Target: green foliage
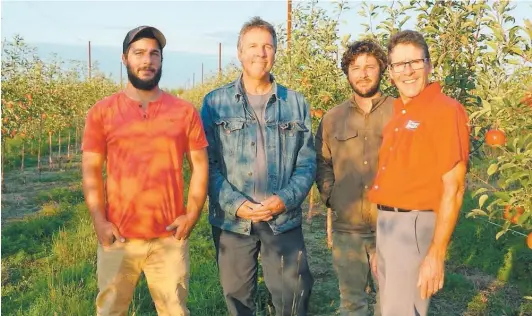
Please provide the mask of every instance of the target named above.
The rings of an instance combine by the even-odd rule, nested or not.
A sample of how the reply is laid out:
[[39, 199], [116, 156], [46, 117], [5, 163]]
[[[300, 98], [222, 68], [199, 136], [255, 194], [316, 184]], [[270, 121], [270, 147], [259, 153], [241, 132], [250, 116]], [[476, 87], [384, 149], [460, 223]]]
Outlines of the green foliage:
[[[441, 82], [444, 92], [462, 103], [469, 113], [471, 129], [471, 168], [477, 171], [469, 177], [471, 185], [484, 187], [485, 198], [497, 195], [497, 199], [481, 204], [488, 209], [476, 208], [470, 215], [496, 217], [502, 213], [501, 207], [506, 203], [523, 206], [526, 212], [513, 228], [529, 232], [532, 228], [532, 182], [530, 178], [532, 151], [532, 109], [532, 23], [526, 19], [523, 26], [517, 25], [511, 13], [514, 8], [508, 1], [414, 1], [407, 2], [395, 2], [383, 4], [362, 3], [358, 14], [367, 21], [363, 25], [366, 31], [359, 38], [373, 38], [385, 48], [392, 34], [402, 29], [410, 19], [415, 17], [416, 29], [423, 34], [428, 44], [433, 67], [432, 80]], [[287, 44], [286, 28], [278, 27], [279, 46], [273, 71], [278, 81], [304, 94], [312, 106], [314, 130], [321, 119], [321, 110], [326, 111], [348, 98], [351, 92], [346, 79], [339, 66], [342, 51], [351, 40], [349, 35], [339, 39], [338, 26], [346, 12], [350, 9], [345, 1], [335, 1], [336, 11], [331, 15], [319, 7], [317, 1], [309, 1], [298, 4], [292, 15], [293, 31], [289, 49]], [[507, 142], [497, 150], [485, 145], [485, 133], [491, 129], [500, 129], [507, 135]], [[200, 86], [185, 92], [182, 96], [194, 98], [196, 105], [206, 92], [222, 83], [217, 77], [208, 81], [208, 86]], [[380, 88], [387, 94], [398, 96], [386, 73]], [[499, 168], [495, 175], [487, 171], [488, 165], [476, 162], [492, 159]], [[500, 232], [504, 234], [511, 225], [508, 221]]]

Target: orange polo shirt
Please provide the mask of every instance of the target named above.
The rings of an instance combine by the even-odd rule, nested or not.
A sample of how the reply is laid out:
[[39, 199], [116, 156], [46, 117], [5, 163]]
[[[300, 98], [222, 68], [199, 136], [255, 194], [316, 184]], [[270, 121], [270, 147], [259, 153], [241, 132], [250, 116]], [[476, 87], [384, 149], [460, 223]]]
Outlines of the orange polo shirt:
[[172, 235], [164, 229], [179, 216], [185, 214], [184, 198], [183, 159], [186, 152], [204, 148], [208, 145], [199, 115], [193, 105], [183, 100], [163, 92], [159, 98], [149, 104], [145, 112], [140, 103], [129, 98], [121, 91], [98, 102], [88, 111], [82, 144], [82, 151], [98, 153], [106, 155], [107, 165], [106, 195], [107, 199], [106, 215], [108, 220], [116, 225], [124, 238], [135, 238], [148, 239]]
[[443, 191], [443, 175], [454, 167], [460, 160], [467, 164], [469, 153], [469, 131], [467, 114], [464, 107], [457, 101], [443, 94], [439, 83], [431, 83], [421, 93], [405, 105], [400, 98], [394, 101], [394, 115], [383, 131], [383, 140], [379, 153], [378, 171], [368, 197], [371, 202], [388, 206], [413, 210], [431, 210], [438, 211]]

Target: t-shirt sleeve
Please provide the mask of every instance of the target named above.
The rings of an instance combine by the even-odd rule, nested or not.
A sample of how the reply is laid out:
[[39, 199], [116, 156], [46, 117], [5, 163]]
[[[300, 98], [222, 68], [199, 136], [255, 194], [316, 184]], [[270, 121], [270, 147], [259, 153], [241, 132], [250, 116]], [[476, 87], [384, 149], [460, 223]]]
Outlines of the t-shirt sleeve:
[[102, 118], [101, 111], [98, 106], [93, 106], [88, 112], [86, 117], [84, 131], [82, 141], [82, 151], [86, 152], [90, 152], [102, 154], [106, 154], [106, 139], [103, 122]]
[[439, 165], [443, 173], [450, 171], [454, 166], [460, 162], [463, 162], [467, 165], [469, 158], [469, 131], [470, 133], [467, 114], [464, 108], [461, 104], [454, 104], [448, 106], [441, 114], [441, 124], [438, 125], [437, 139], [437, 146]]
[[188, 147], [189, 151], [197, 150], [202, 149], [208, 146], [208, 144], [202, 123], [201, 119], [197, 110], [194, 107], [191, 112], [190, 124], [188, 131]]

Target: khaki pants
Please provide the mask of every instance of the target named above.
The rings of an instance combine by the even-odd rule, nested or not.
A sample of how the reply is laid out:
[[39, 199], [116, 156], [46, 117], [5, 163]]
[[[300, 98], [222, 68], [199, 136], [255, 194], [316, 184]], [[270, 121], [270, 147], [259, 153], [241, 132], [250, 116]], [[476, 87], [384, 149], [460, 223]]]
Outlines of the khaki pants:
[[[342, 316], [366, 316], [369, 314], [368, 301], [368, 295], [365, 291], [371, 277], [369, 258], [368, 258], [370, 246], [375, 240], [375, 235], [362, 235], [359, 233], [333, 232], [333, 247], [332, 251], [333, 257], [333, 265], [339, 281], [340, 299], [340, 307], [339, 314]], [[377, 300], [374, 309], [374, 316], [381, 316], [377, 285], [373, 284], [377, 291]]]
[[189, 271], [189, 249], [188, 240], [177, 240], [172, 236], [148, 240], [129, 239], [124, 243], [117, 241], [107, 248], [98, 244], [97, 257], [97, 272], [99, 292], [96, 301], [97, 315], [126, 315], [136, 286], [142, 271], [146, 277], [150, 293], [157, 309], [158, 315], [190, 315], [186, 305], [188, 293]]

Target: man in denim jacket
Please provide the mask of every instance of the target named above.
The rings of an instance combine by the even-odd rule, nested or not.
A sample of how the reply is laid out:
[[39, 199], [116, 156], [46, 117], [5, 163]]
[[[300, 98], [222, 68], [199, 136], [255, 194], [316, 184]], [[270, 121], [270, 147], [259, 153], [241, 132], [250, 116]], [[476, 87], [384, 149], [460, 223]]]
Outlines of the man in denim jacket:
[[212, 225], [221, 282], [227, 306], [232, 315], [255, 315], [256, 309], [254, 300], [257, 286], [258, 256], [260, 252], [266, 286], [271, 294], [274, 307], [278, 315], [306, 315], [313, 279], [308, 266], [301, 225], [302, 221], [301, 205], [308, 193], [314, 180], [316, 169], [316, 159], [308, 104], [302, 95], [275, 82], [270, 72], [273, 65], [277, 46], [277, 38], [273, 25], [256, 17], [242, 26], [238, 42], [238, 56], [243, 69], [238, 79], [207, 94], [204, 99], [201, 114], [209, 145], [209, 220]]

